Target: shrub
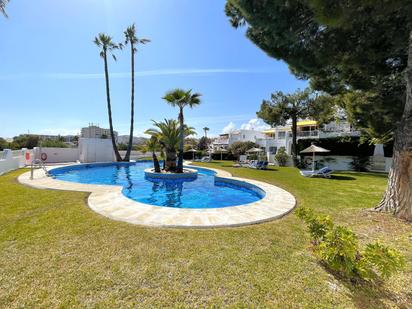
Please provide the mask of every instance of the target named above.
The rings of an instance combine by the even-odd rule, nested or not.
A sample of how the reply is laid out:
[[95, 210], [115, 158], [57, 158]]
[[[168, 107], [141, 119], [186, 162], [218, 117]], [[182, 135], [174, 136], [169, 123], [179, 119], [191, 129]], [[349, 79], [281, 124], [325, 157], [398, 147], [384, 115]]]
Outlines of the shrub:
[[44, 147], [67, 148], [68, 148], [68, 145], [64, 142], [60, 140], [46, 139], [39, 142], [39, 146]]
[[370, 166], [370, 160], [368, 156], [354, 156], [353, 158], [352, 156], [352, 161], [350, 162], [350, 166], [352, 170], [362, 172], [366, 172]]
[[118, 149], [118, 150], [123, 151], [127, 150], [128, 146], [128, 145], [124, 143], [120, 143], [117, 145]]
[[359, 271], [364, 278], [371, 280], [375, 280], [379, 278], [379, 276], [385, 279], [389, 277], [401, 267], [404, 267], [405, 262], [403, 256], [397, 251], [379, 242], [375, 242], [367, 245], [365, 249], [362, 253], [362, 258], [359, 263]]
[[211, 143], [211, 139], [208, 138], [203, 136], [204, 137], [201, 137], [197, 145], [197, 149], [200, 150], [207, 150], [209, 146]]
[[244, 142], [240, 141], [236, 142], [234, 142], [229, 148], [230, 153], [235, 157], [239, 159], [240, 155], [245, 155], [247, 151], [248, 150], [255, 147], [258, 147], [258, 145], [253, 142], [249, 141]]
[[315, 251], [319, 258], [323, 261], [333, 270], [342, 273], [351, 278], [356, 276], [357, 250], [358, 246], [357, 237], [352, 231], [345, 227], [341, 226], [332, 226], [332, 228], [326, 232], [322, 242], [320, 242]]
[[285, 147], [280, 147], [277, 152], [275, 156], [276, 161], [277, 161], [279, 166], [286, 166], [287, 162], [289, 158], [289, 155], [287, 155]]
[[297, 216], [303, 220], [307, 225], [312, 238], [313, 250], [316, 255], [328, 268], [341, 274], [351, 279], [360, 279], [372, 281], [382, 279], [386, 279], [404, 267], [404, 257], [396, 250], [378, 242], [367, 244], [364, 250], [360, 252], [357, 236], [348, 228], [334, 224], [329, 216], [315, 214], [311, 208], [301, 207], [296, 212]]
[[[317, 139], [300, 139], [297, 141], [298, 145], [297, 150], [298, 154], [302, 150], [308, 147], [313, 143], [317, 144], [316, 145], [330, 150], [331, 151], [325, 155], [332, 156], [336, 155], [355, 156], [372, 156], [374, 151], [374, 145], [368, 140], [362, 139], [356, 136], [350, 136], [345, 137], [336, 137]], [[322, 153], [317, 156], [321, 157]]]

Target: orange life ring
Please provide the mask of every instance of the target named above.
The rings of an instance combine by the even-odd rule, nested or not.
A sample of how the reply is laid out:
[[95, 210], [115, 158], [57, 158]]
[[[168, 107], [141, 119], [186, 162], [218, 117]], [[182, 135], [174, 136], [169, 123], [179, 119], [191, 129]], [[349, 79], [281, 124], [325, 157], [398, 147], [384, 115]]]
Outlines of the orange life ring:
[[46, 153], [42, 153], [41, 155], [41, 159], [42, 161], [46, 161], [47, 159], [47, 154]]

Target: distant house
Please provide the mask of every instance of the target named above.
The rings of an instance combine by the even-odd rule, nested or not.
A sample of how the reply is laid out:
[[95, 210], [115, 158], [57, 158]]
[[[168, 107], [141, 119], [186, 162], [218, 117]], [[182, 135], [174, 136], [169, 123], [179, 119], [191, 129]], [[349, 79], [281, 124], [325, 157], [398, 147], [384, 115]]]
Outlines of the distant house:
[[[232, 132], [219, 135], [214, 141], [212, 145], [212, 150], [215, 152], [219, 152], [219, 150], [223, 149], [227, 150], [234, 142], [241, 141], [250, 141], [256, 143], [263, 151], [267, 156], [269, 162], [274, 162], [274, 156], [280, 147], [285, 147], [287, 153], [290, 155], [292, 146], [292, 132], [291, 125], [290, 124], [283, 126], [276, 126], [276, 127], [261, 131], [253, 130], [237, 130]], [[297, 122], [297, 140], [302, 139], [317, 139], [350, 136], [360, 136], [360, 132], [356, 130], [346, 121], [334, 122], [325, 125], [320, 128], [317, 122], [313, 120], [302, 120]]]
[[[110, 129], [101, 128], [98, 126], [91, 124], [87, 127], [85, 127], [81, 129], [81, 137], [84, 138], [111, 138]], [[117, 143], [118, 137], [118, 132], [114, 131], [114, 136]]]
[[236, 130], [232, 132], [224, 134], [220, 134], [212, 143], [212, 150], [216, 152], [222, 149], [226, 150], [235, 142], [245, 142], [249, 141], [257, 143], [258, 140], [265, 138], [265, 133], [255, 130], [249, 130], [239, 129], [241, 130]]
[[[117, 139], [117, 142], [120, 144], [128, 144], [129, 142], [129, 135], [119, 135]], [[147, 139], [147, 138], [135, 136], [133, 136], [133, 140], [132, 144], [135, 145], [139, 145], [144, 143]]]

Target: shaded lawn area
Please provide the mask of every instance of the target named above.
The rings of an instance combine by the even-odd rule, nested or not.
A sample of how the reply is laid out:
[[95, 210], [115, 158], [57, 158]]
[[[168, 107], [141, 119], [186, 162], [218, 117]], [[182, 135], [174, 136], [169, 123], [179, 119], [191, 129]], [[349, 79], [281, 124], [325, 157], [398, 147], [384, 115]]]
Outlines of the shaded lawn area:
[[200, 165], [225, 169], [237, 176], [261, 180], [283, 187], [296, 196], [298, 203], [331, 215], [337, 223], [349, 226], [357, 232], [362, 243], [379, 239], [401, 250], [407, 259], [407, 269], [380, 286], [362, 285], [355, 286], [327, 272], [310, 253], [308, 234], [302, 222], [292, 213], [279, 220], [248, 227], [201, 230], [148, 228], [112, 221], [93, 212], [86, 205], [87, 193], [31, 189], [18, 184], [15, 178], [24, 171], [16, 171], [0, 177], [0, 307], [89, 307], [208, 306], [302, 308], [362, 308], [409, 307], [412, 303], [412, 226], [385, 214], [376, 214], [366, 210], [378, 202], [386, 185], [386, 176], [377, 174], [339, 173], [335, 179], [308, 179], [301, 177], [295, 168], [272, 168], [266, 172], [242, 168], [231, 168], [229, 162], [214, 162]]

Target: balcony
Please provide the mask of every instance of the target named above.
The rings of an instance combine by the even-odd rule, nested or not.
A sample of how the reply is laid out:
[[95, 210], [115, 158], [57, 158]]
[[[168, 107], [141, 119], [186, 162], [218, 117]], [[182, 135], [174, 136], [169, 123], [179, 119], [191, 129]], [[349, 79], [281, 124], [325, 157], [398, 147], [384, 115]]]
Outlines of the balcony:
[[301, 131], [297, 132], [297, 137], [300, 138], [314, 138], [312, 137], [318, 138], [319, 136], [319, 132], [318, 130], [314, 130], [312, 131]]
[[228, 145], [229, 143], [229, 139], [218, 139], [214, 141], [213, 144], [214, 145]]

